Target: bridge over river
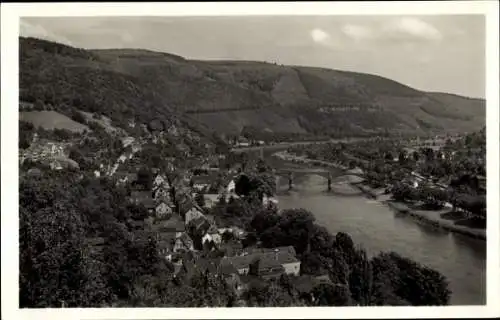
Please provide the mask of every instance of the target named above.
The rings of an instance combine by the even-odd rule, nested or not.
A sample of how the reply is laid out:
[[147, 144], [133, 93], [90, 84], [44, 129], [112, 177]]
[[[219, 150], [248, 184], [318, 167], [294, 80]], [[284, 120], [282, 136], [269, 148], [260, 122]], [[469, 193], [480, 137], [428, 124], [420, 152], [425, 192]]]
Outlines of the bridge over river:
[[362, 176], [360, 173], [344, 170], [336, 168], [307, 168], [296, 167], [292, 168], [282, 168], [273, 170], [276, 180], [277, 185], [279, 185], [280, 178], [286, 178], [288, 182], [288, 189], [293, 189], [294, 184], [294, 180], [309, 175], [314, 175], [324, 177], [326, 187], [329, 192], [332, 188], [332, 183], [338, 182], [338, 178], [348, 175], [353, 176], [359, 177], [361, 180]]

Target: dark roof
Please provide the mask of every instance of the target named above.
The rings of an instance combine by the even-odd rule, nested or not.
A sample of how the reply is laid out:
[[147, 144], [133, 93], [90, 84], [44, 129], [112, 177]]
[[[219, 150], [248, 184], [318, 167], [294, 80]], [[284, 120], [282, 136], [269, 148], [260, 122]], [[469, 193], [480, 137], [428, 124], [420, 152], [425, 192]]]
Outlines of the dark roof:
[[175, 244], [175, 238], [176, 240], [175, 233], [173, 232], [159, 232], [157, 233], [158, 237], [158, 241], [165, 241], [172, 242], [172, 240]]
[[86, 243], [89, 245], [93, 246], [97, 246], [104, 245], [105, 243], [105, 239], [102, 237], [94, 237], [90, 238], [86, 238]]
[[326, 275], [316, 276], [314, 280], [314, 281], [316, 285], [323, 284], [332, 284], [332, 282], [328, 274], [324, 274]]
[[238, 270], [241, 269], [245, 268], [249, 268], [249, 266], [255, 257], [251, 255], [247, 255], [245, 256], [225, 257], [221, 260], [221, 265], [231, 265]]
[[132, 190], [131, 193], [131, 198], [138, 199], [142, 199], [151, 198], [152, 196], [152, 192], [147, 190]]
[[192, 243], [192, 240], [187, 233], [182, 233], [182, 234], [178, 239], [177, 237], [176, 242], [177, 240], [181, 241], [184, 245], [188, 245], [186, 244]]
[[296, 252], [293, 246], [282, 246], [284, 247], [268, 248], [249, 248], [244, 251], [250, 254], [261, 253], [279, 252], [284, 253], [282, 252], [287, 252], [295, 257], [296, 253]]
[[307, 275], [302, 275], [292, 280], [295, 288], [301, 293], [308, 293], [312, 291], [312, 290], [315, 286], [315, 280], [313, 276]]
[[265, 254], [255, 258], [252, 263], [257, 263], [260, 275], [264, 275], [261, 273], [266, 273], [283, 272], [284, 270], [283, 266], [277, 258], [277, 255]]
[[[211, 224], [207, 231], [207, 233], [214, 234], [218, 234], [218, 230], [216, 226], [212, 224], [212, 226]], [[208, 219], [205, 220], [208, 221]]]
[[140, 228], [144, 227], [145, 223], [144, 220], [140, 221], [142, 220], [137, 221], [139, 220], [131, 220], [133, 219], [129, 220], [129, 224], [133, 227], [136, 228]]
[[137, 180], [137, 173], [121, 172], [116, 172], [114, 175], [115, 178], [118, 179], [123, 179], [126, 177], [128, 181], [133, 181]]
[[205, 259], [201, 258], [196, 260], [195, 261], [196, 268], [202, 272], [206, 272], [207, 271], [214, 274], [218, 272], [219, 270], [220, 261], [221, 259], [220, 258], [216, 259]]
[[43, 173], [42, 172], [39, 168], [32, 168], [28, 170], [27, 173], [30, 176], [39, 176]]
[[161, 232], [165, 232], [169, 231], [174, 232], [183, 232], [185, 231], [185, 227], [184, 223], [179, 217], [175, 216], [174, 216], [168, 220], [159, 222], [159, 223], [155, 225], [155, 229]]
[[130, 198], [135, 202], [137, 202], [143, 205], [147, 208], [149, 209], [151, 208], [155, 208], [156, 206], [154, 199], [153, 200], [151, 191], [141, 191], [135, 190], [131, 192], [131, 194]]
[[289, 250], [279, 250], [277, 251], [257, 252], [248, 254], [241, 256], [230, 257], [226, 257], [223, 259], [223, 263], [228, 263], [233, 265], [237, 269], [248, 268], [250, 264], [259, 260], [259, 268], [269, 268], [276, 267], [280, 265], [299, 261], [293, 253]]
[[215, 179], [211, 176], [207, 175], [202, 175], [204, 176], [193, 176], [192, 179], [194, 184], [205, 184], [210, 185], [214, 180]]
[[190, 225], [194, 226], [195, 229], [199, 231], [201, 230], [202, 233], [206, 232], [210, 227], [210, 225], [209, 221], [208, 221], [202, 217], [198, 217], [190, 221], [189, 224]]
[[149, 241], [150, 238], [154, 238], [155, 236], [155, 235], [152, 231], [146, 230], [137, 230], [133, 232], [134, 241], [140, 242], [144, 242]]
[[238, 270], [234, 267], [234, 265], [225, 261], [223, 264], [221, 261], [220, 266], [220, 272], [224, 275], [238, 274]]
[[171, 251], [172, 250], [174, 245], [170, 240], [166, 239], [162, 239], [157, 242], [157, 248], [160, 249], [165, 249], [169, 251]]

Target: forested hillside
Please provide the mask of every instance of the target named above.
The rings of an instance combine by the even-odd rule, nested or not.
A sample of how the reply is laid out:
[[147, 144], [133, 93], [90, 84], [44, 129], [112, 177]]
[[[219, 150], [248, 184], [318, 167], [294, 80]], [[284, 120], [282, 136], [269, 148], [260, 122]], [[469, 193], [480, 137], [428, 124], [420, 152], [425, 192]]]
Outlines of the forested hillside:
[[462, 132], [478, 130], [484, 125], [485, 101], [441, 93], [425, 93], [385, 78], [373, 75], [317, 68], [284, 66], [262, 62], [240, 61], [193, 61], [169, 54], [136, 49], [86, 50], [74, 48], [52, 42], [30, 38], [20, 38], [20, 99], [24, 102], [35, 103], [37, 109], [49, 109], [66, 113], [75, 108], [83, 111], [98, 112], [110, 118], [120, 127], [125, 127], [130, 119], [143, 122], [159, 119], [169, 124], [177, 120], [187, 126], [203, 131], [215, 130], [220, 133], [237, 134], [245, 127], [278, 134], [348, 136], [398, 132], [412, 134], [447, 132]]

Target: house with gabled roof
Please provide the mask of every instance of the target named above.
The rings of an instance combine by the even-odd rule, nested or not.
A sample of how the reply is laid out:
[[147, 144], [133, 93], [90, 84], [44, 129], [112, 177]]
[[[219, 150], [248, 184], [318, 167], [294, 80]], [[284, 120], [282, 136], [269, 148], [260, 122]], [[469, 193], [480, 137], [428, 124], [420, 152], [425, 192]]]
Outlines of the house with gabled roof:
[[152, 194], [153, 192], [153, 198], [158, 201], [164, 201], [170, 203], [171, 203], [171, 197], [170, 188], [166, 186], [160, 186], [153, 188]]
[[193, 251], [194, 249], [194, 245], [192, 240], [187, 233], [182, 233], [181, 236], [176, 239], [173, 251], [176, 252], [182, 252]]
[[239, 256], [230, 257], [226, 257], [222, 259], [221, 263], [226, 264], [232, 264], [236, 269], [240, 275], [245, 275], [251, 272], [255, 275], [267, 278], [275, 277], [285, 273], [288, 274], [298, 275], [300, 272], [300, 260], [297, 259], [295, 255], [295, 250], [293, 250], [289, 247], [283, 247], [281, 248], [256, 250], [248, 252], [248, 251]]
[[168, 180], [166, 176], [158, 173], [158, 174], [155, 175], [153, 182], [153, 189], [155, 189], [161, 186], [168, 190], [170, 187]]
[[172, 208], [169, 204], [165, 203], [167, 202], [162, 200], [156, 203], [159, 203], [157, 204], [155, 209], [156, 217], [159, 219], [163, 219], [167, 218], [173, 214], [173, 212]]
[[170, 219], [163, 221], [157, 221], [154, 226], [154, 230], [160, 234], [166, 233], [174, 234], [176, 239], [177, 238], [181, 237], [184, 232], [186, 231], [184, 223], [181, 218], [177, 215], [173, 215]]
[[260, 277], [264, 279], [278, 278], [286, 272], [282, 264], [277, 259], [270, 255], [264, 254], [265, 255], [260, 255], [254, 258], [250, 265], [249, 274]]
[[191, 203], [191, 204], [187, 210], [184, 214], [185, 218], [185, 224], [187, 224], [192, 220], [199, 218], [205, 218], [203, 212], [203, 210], [196, 205]]
[[222, 238], [217, 229], [215, 225], [211, 225], [207, 231], [202, 238], [202, 243], [209, 242], [211, 241], [215, 243], [213, 244], [220, 245], [222, 241]]
[[114, 175], [115, 180], [117, 185], [124, 185], [130, 183], [131, 183], [137, 180], [137, 173], [120, 172], [116, 172]]

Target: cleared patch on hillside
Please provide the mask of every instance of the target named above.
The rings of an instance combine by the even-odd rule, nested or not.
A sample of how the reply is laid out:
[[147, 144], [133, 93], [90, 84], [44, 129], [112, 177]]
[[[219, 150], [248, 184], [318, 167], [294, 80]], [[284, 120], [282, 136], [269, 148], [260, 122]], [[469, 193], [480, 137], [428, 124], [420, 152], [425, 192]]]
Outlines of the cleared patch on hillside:
[[86, 117], [87, 121], [92, 122], [94, 122], [98, 124], [106, 130], [106, 132], [111, 133], [124, 133], [122, 129], [114, 127], [111, 122], [111, 119], [103, 115], [100, 115], [96, 118], [92, 113], [80, 111]]
[[292, 133], [307, 133], [300, 125], [296, 118], [286, 118], [270, 110], [262, 109], [257, 110], [231, 111], [220, 113], [212, 113], [192, 115], [193, 118], [220, 132], [229, 133], [237, 133], [241, 132], [242, 128], [246, 126], [252, 126], [263, 130], [267, 128], [273, 132]]
[[48, 130], [59, 129], [65, 129], [74, 132], [82, 132], [89, 129], [86, 125], [76, 122], [68, 117], [62, 114], [55, 111], [31, 111], [27, 112], [19, 112], [19, 120], [28, 122], [32, 123], [36, 127], [41, 127]]

